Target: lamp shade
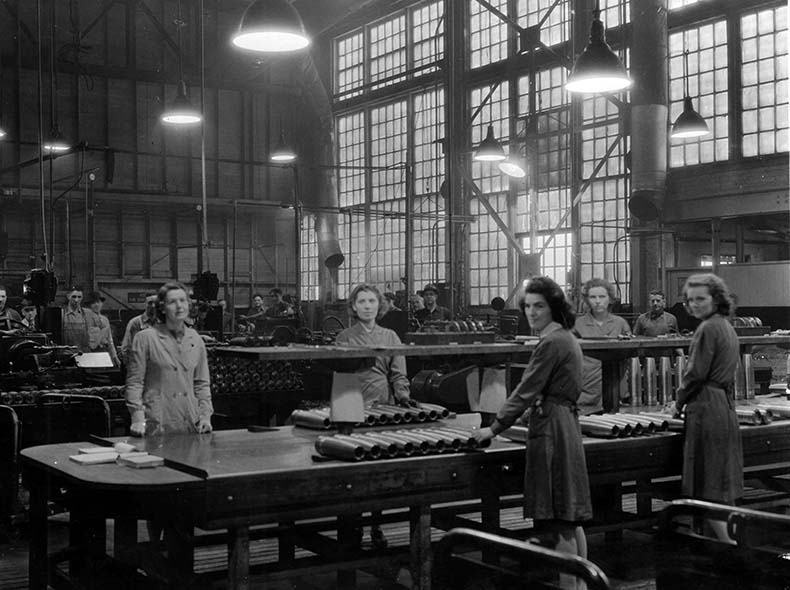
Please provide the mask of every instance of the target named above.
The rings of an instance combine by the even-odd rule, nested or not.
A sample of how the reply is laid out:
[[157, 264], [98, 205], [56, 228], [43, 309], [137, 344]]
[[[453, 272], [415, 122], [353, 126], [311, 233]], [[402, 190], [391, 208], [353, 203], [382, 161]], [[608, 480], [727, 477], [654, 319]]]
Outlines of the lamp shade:
[[495, 138], [493, 126], [489, 125], [485, 139], [480, 144], [474, 155], [474, 160], [479, 161], [501, 161], [507, 159], [504, 150], [500, 144]]
[[177, 95], [171, 104], [161, 115], [161, 120], [165, 123], [176, 125], [186, 125], [198, 123], [202, 120], [202, 112], [192, 105], [186, 95], [186, 87], [185, 83], [182, 79], [179, 83], [179, 87]]
[[694, 110], [691, 98], [685, 95], [683, 112], [678, 117], [672, 127], [671, 138], [690, 138], [697, 137], [708, 134], [710, 131], [704, 119]]
[[6, 132], [1, 126], [0, 128], [0, 139], [4, 138], [6, 136]]
[[241, 48], [261, 52], [286, 52], [299, 50], [308, 46], [310, 42], [299, 14], [295, 8], [286, 0], [255, 0], [247, 8], [243, 14], [237, 31], [232, 40], [234, 45]]
[[520, 163], [513, 159], [509, 158], [499, 162], [498, 167], [501, 172], [510, 177], [517, 178], [522, 178], [526, 177], [526, 171]]
[[278, 142], [269, 157], [271, 161], [275, 162], [286, 163], [295, 161], [297, 157], [296, 153], [286, 144], [283, 133], [281, 133]]
[[594, 93], [613, 92], [625, 89], [630, 86], [631, 82], [619, 57], [614, 53], [605, 40], [604, 27], [596, 11], [591, 27], [591, 33], [588, 45], [576, 61], [565, 87], [569, 92]]
[[50, 133], [44, 140], [42, 146], [45, 151], [53, 152], [63, 152], [68, 150], [72, 147], [64, 138], [57, 124], [55, 124]]

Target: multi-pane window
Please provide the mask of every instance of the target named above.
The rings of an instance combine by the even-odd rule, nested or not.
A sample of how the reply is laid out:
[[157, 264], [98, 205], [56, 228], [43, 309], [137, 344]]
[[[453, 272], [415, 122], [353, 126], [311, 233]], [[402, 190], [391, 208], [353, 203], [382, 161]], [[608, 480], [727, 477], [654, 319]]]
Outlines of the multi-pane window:
[[[700, 137], [683, 140], [671, 140], [671, 166], [691, 165], [725, 160], [729, 157], [727, 26], [726, 21], [720, 20], [669, 35], [670, 115], [670, 120], [674, 122], [682, 112], [685, 84], [688, 84], [688, 92], [696, 110], [705, 120], [711, 133]], [[688, 60], [687, 81], [683, 76], [685, 50], [689, 51]]]
[[369, 44], [370, 58], [370, 81], [375, 82], [387, 78], [382, 84], [373, 86], [377, 88], [393, 84], [404, 78], [391, 76], [406, 71], [406, 18], [403, 13], [395, 17], [387, 19], [370, 27], [369, 32], [370, 40]]
[[630, 22], [630, 13], [631, 3], [627, 0], [604, 0], [600, 2], [601, 12], [601, 19], [606, 29], [611, 29], [622, 24], [626, 24]]
[[407, 142], [406, 124], [407, 106], [406, 100], [402, 100], [371, 109], [370, 114], [371, 194], [372, 202], [386, 201], [397, 198], [405, 198], [405, 158]]
[[[470, 305], [487, 305], [496, 296], [507, 298], [510, 290], [508, 250], [507, 239], [478, 199], [471, 199], [470, 211], [476, 222], [470, 225], [469, 235], [470, 249], [469, 265], [470, 285]], [[501, 194], [487, 197], [490, 204], [500, 217], [507, 219], [507, 195]]]
[[300, 288], [301, 292], [299, 296], [301, 301], [317, 301], [319, 298], [319, 274], [318, 269], [319, 257], [317, 237], [315, 229], [315, 216], [311, 214], [302, 215], [301, 223], [300, 240]]
[[366, 273], [368, 252], [366, 240], [366, 217], [363, 211], [345, 210], [339, 215], [338, 236], [341, 248], [345, 254], [345, 262], [338, 269], [338, 297], [346, 298], [355, 285], [367, 280]]
[[741, 21], [742, 97], [743, 155], [747, 157], [788, 151], [788, 57], [787, 34], [787, 6], [781, 6], [743, 15]]
[[[551, 278], [568, 294], [571, 286], [571, 264], [573, 253], [573, 234], [569, 231], [557, 232], [552, 240], [543, 252], [540, 262], [540, 273]], [[535, 254], [540, 252], [545, 245], [548, 237], [544, 235], [538, 235], [534, 249]], [[529, 253], [533, 252], [530, 238], [522, 238], [522, 246], [525, 252]]]
[[364, 83], [364, 61], [363, 31], [358, 31], [337, 40], [335, 46], [336, 53], [335, 60], [335, 85], [337, 93], [347, 98], [360, 94], [362, 90], [352, 91], [361, 87]]
[[518, 0], [517, 5], [518, 22], [521, 27], [527, 28], [536, 26], [543, 22], [540, 28], [540, 41], [547, 46], [557, 45], [564, 42], [570, 38], [570, 25], [569, 4], [568, 0], [563, 0], [555, 5], [555, 0]]
[[[443, 58], [444, 42], [444, 19], [443, 2], [433, 2], [420, 6], [411, 11], [412, 26], [411, 31], [413, 38], [412, 42], [413, 48], [413, 67], [417, 69], [432, 63], [437, 63]], [[436, 66], [418, 70], [415, 75], [424, 74], [435, 70]]]
[[339, 203], [341, 208], [364, 203], [365, 193], [365, 138], [364, 115], [363, 111], [339, 117], [337, 121], [337, 134], [338, 160], [340, 167], [338, 172], [339, 184]]
[[396, 291], [399, 287], [401, 277], [405, 275], [405, 200], [376, 204], [371, 212], [369, 248], [369, 260], [365, 262], [369, 269], [367, 280], [385, 290]]
[[445, 199], [439, 194], [428, 194], [421, 196], [416, 196], [413, 202], [412, 212], [413, 216], [413, 237], [412, 250], [413, 264], [412, 275], [415, 289], [419, 290], [427, 282], [442, 282], [445, 278], [445, 265], [446, 261], [445, 250], [446, 244]]
[[[478, 68], [505, 59], [507, 55], [507, 45], [508, 25], [486, 7], [475, 0], [469, 0], [470, 21], [469, 34], [469, 45], [470, 63], [472, 68]], [[507, 0], [490, 0], [490, 4], [503, 14], [507, 15]]]

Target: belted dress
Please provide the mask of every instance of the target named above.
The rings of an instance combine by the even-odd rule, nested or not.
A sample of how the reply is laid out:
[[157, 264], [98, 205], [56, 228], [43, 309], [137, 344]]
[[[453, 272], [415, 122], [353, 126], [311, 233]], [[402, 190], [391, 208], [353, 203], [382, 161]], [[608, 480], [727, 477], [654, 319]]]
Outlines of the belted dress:
[[544, 330], [519, 383], [501, 408], [491, 426], [492, 431], [497, 434], [507, 429], [529, 408], [529, 413], [524, 492], [524, 517], [542, 520], [561, 520], [577, 523], [593, 518], [588, 475], [576, 405], [581, 389], [583, 355], [578, 342], [571, 332], [562, 328], [558, 323], [552, 323]]
[[743, 456], [741, 436], [733, 400], [734, 377], [739, 355], [738, 335], [725, 317], [717, 313], [703, 321], [695, 330], [689, 347], [689, 357], [677, 396], [678, 407], [685, 405], [685, 432], [682, 483], [683, 496], [709, 501], [732, 504], [743, 495]]

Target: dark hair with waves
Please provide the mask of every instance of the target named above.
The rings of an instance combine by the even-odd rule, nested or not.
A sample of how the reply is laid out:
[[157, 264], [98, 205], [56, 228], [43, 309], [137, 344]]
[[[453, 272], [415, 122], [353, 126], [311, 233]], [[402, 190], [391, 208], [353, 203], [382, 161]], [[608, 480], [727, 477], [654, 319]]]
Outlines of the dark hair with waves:
[[726, 284], [721, 278], [714, 274], [710, 273], [702, 273], [689, 276], [685, 284], [683, 290], [684, 299], [687, 301], [687, 292], [690, 287], [707, 287], [712, 298], [716, 309], [715, 313], [725, 316], [733, 315], [735, 311], [735, 306], [733, 298]]
[[553, 280], [544, 276], [531, 278], [525, 285], [519, 299], [519, 307], [524, 315], [525, 307], [525, 295], [528, 293], [542, 295], [548, 304], [551, 311], [552, 319], [558, 323], [565, 329], [572, 329], [575, 323], [575, 315], [560, 286]]

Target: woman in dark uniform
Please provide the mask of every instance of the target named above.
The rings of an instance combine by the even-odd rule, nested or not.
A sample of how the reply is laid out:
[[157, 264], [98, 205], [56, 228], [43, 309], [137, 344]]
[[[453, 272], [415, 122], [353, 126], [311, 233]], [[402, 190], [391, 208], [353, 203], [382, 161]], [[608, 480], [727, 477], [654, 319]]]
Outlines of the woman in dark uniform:
[[[527, 282], [520, 306], [533, 331], [539, 334], [540, 339], [520, 382], [498, 413], [492, 425], [477, 431], [476, 438], [481, 441], [489, 439], [510, 427], [527, 408], [532, 408], [529, 415], [524, 498], [526, 518], [534, 518], [536, 532], [551, 534], [556, 550], [586, 558], [586, 537], [581, 523], [592, 518], [589, 483], [576, 405], [581, 389], [582, 367], [582, 353], [578, 342], [571, 332], [575, 317], [559, 286], [548, 277], [536, 277]], [[563, 588], [576, 588], [576, 578], [561, 576], [560, 583]]]
[[[739, 344], [735, 331], [727, 319], [733, 310], [732, 299], [725, 283], [714, 274], [698, 274], [690, 276], [684, 285], [684, 294], [692, 315], [702, 321], [694, 333], [690, 344], [689, 357], [677, 396], [674, 410], [677, 416], [685, 408], [685, 431], [682, 485], [682, 494], [688, 497], [720, 503], [733, 504], [743, 495], [743, 458], [741, 437], [733, 401], [734, 375], [739, 355]], [[719, 538], [728, 539], [725, 523], [708, 523]]]

